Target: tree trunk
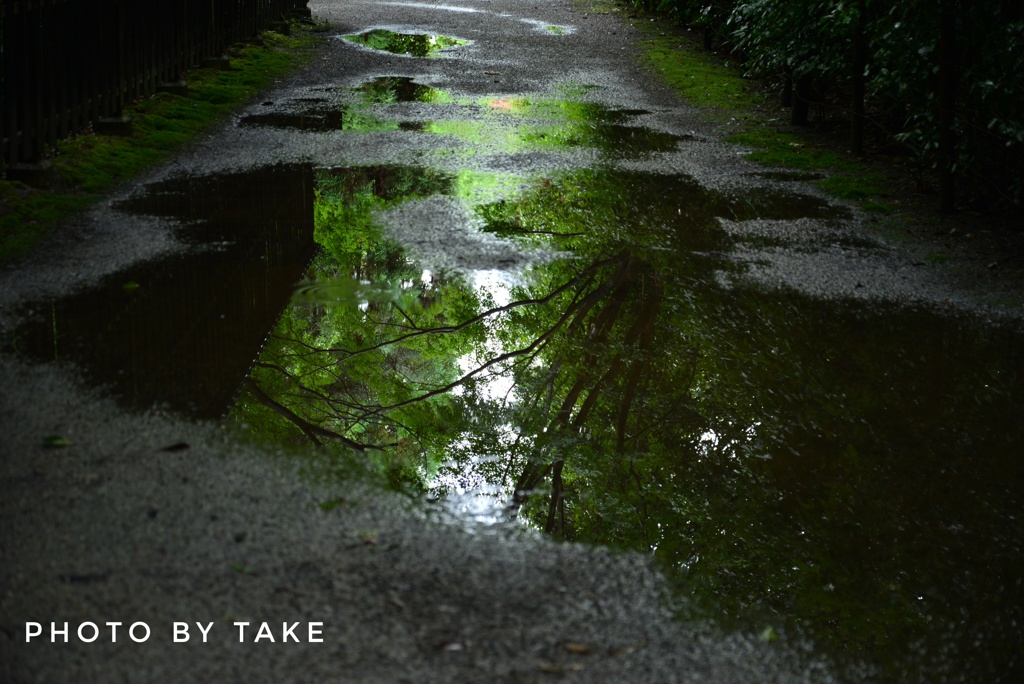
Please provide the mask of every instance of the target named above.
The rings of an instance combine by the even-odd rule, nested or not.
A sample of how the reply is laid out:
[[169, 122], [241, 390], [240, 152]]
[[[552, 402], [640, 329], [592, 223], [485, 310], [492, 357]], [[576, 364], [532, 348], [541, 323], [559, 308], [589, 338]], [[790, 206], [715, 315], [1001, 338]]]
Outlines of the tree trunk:
[[809, 116], [810, 101], [813, 81], [812, 77], [807, 74], [796, 79], [794, 92], [791, 122], [793, 125], [804, 126], [808, 124]]
[[793, 103], [793, 93], [794, 87], [791, 69], [787, 67], [784, 72], [784, 80], [780, 100], [781, 107], [792, 107]]
[[853, 44], [851, 92], [852, 99], [851, 106], [851, 152], [856, 155], [864, 154], [865, 74], [867, 57], [866, 32], [866, 0], [857, 0], [857, 17], [854, 30]]
[[942, 212], [951, 213], [956, 210], [956, 166], [955, 113], [958, 82], [958, 59], [956, 39], [957, 0], [945, 0], [942, 5], [940, 20], [938, 92], [939, 118], [939, 129], [938, 133], [940, 178], [940, 207]]

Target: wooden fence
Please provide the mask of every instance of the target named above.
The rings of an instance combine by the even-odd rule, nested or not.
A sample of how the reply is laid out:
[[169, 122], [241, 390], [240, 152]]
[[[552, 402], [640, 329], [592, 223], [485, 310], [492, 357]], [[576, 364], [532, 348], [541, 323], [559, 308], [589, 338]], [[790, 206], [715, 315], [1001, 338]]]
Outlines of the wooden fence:
[[60, 139], [103, 117], [119, 117], [126, 103], [153, 93], [159, 83], [179, 80], [183, 72], [210, 57], [219, 56], [228, 45], [252, 36], [288, 15], [305, 9], [307, 0], [2, 0], [0, 59], [0, 130], [3, 166], [40, 161], [46, 149]]

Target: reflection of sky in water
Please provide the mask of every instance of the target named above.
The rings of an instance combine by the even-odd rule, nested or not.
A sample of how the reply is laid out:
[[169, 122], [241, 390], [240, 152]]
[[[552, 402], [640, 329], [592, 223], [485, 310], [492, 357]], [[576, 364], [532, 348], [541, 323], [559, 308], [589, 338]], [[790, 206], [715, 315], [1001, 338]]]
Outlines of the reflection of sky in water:
[[485, 11], [473, 8], [439, 4], [437, 5], [425, 3], [409, 2], [386, 2], [380, 4], [395, 6], [444, 11], [466, 13], [479, 13]]
[[[434, 493], [446, 491], [443, 503], [446, 509], [473, 523], [489, 525], [507, 521], [506, 507], [508, 503], [508, 493], [499, 485], [491, 482], [479, 472], [479, 464], [492, 460], [474, 456], [462, 465], [463, 470], [458, 476], [443, 466], [441, 472], [429, 483], [429, 490]], [[494, 270], [474, 270], [467, 274], [467, 280], [483, 299], [490, 299], [495, 307], [505, 306], [512, 301], [510, 290], [516, 281], [514, 275], [506, 271]], [[505, 402], [515, 386], [510, 373], [505, 373], [497, 366], [493, 372], [483, 376], [477, 390], [486, 401]], [[486, 352], [483, 359], [472, 354], [461, 357], [457, 362], [462, 373], [470, 372], [488, 358], [503, 351], [496, 340], [489, 338], [486, 344]], [[511, 426], [499, 427], [496, 434], [500, 442], [511, 443], [518, 436]], [[469, 448], [469, 441], [453, 442], [453, 448]], [[451, 393], [457, 397], [464, 393], [459, 386]], [[425, 271], [425, 277], [429, 277], [429, 271]]]

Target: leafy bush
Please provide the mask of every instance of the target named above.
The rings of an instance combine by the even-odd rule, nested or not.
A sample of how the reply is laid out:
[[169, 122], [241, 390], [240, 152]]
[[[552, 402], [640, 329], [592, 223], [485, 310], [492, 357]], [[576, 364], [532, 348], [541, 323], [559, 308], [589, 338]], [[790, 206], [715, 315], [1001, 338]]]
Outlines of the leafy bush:
[[[658, 12], [687, 25], [713, 31], [722, 45], [741, 56], [749, 75], [781, 81], [814, 83], [813, 90], [805, 88], [800, 95], [821, 100], [824, 92], [837, 94], [829, 104], [842, 106], [853, 117], [851, 89], [862, 77], [868, 125], [904, 145], [924, 169], [940, 169], [944, 162], [939, 147], [944, 128], [955, 142], [948, 170], [958, 178], [960, 201], [979, 206], [1010, 205], [1019, 208], [1024, 200], [1024, 78], [1024, 4], [1004, 0], [978, 0], [969, 6], [961, 0], [900, 0], [632, 0], [634, 8]], [[943, 83], [952, 90], [953, 116], [943, 119], [940, 95]], [[941, 17], [944, 13], [953, 13], [944, 42]], [[859, 60], [855, 47], [859, 39], [866, 49]], [[948, 73], [939, 68], [942, 61], [950, 65]]]

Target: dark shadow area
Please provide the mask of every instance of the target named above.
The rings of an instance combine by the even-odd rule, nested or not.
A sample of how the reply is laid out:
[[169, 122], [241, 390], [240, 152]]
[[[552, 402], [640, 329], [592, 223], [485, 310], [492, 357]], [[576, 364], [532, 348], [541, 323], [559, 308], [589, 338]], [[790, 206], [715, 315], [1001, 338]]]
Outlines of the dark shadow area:
[[110, 388], [127, 407], [144, 410], [157, 402], [185, 415], [210, 419], [222, 415], [292, 292], [293, 286], [314, 253], [312, 212], [313, 185], [311, 168], [293, 166], [263, 168], [252, 172], [208, 177], [172, 179], [148, 186], [143, 194], [119, 204], [122, 211], [178, 219], [187, 225], [180, 232], [201, 251], [135, 267], [108, 278], [102, 286], [52, 302], [51, 306], [25, 312], [25, 323], [9, 338], [8, 345], [38, 361], [69, 361], [82, 369], [88, 380]]

